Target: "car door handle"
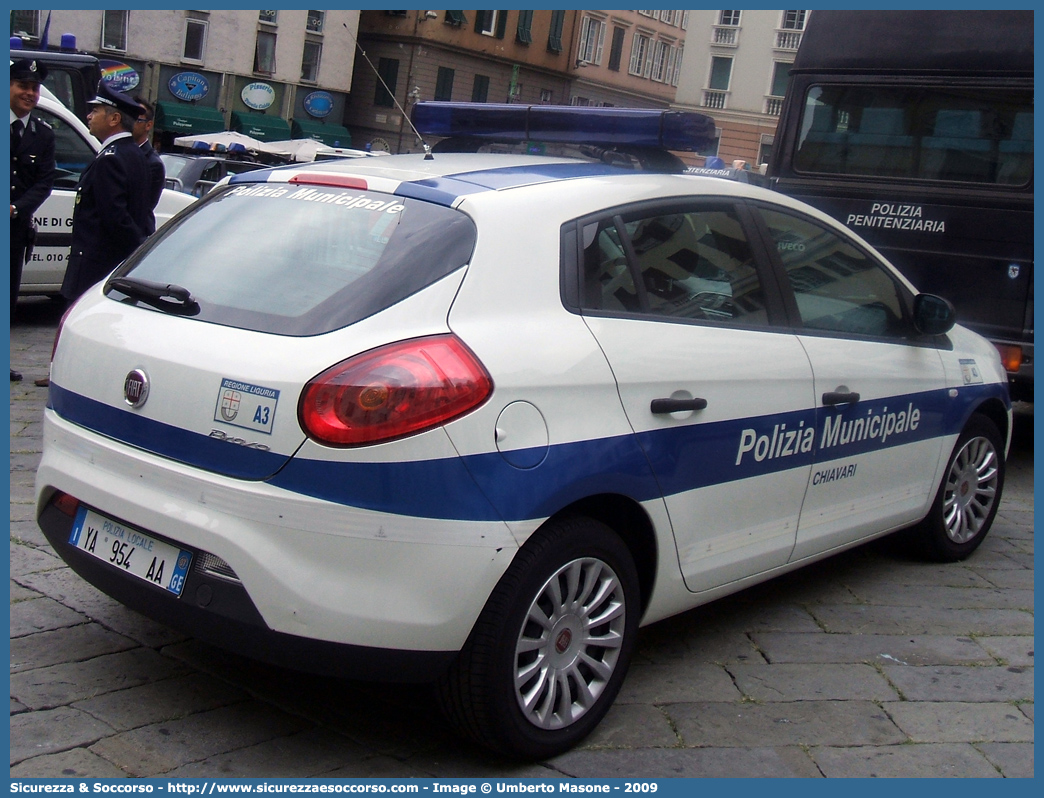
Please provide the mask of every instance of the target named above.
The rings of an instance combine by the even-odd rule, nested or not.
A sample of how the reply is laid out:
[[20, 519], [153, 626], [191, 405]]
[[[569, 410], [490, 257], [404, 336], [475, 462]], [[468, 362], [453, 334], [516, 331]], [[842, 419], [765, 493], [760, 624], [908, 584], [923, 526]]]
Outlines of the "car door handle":
[[825, 392], [822, 396], [823, 405], [855, 404], [859, 402], [860, 398], [860, 394], [856, 392]]
[[650, 409], [653, 414], [668, 414], [678, 412], [693, 411], [705, 409], [707, 406], [707, 400], [700, 398], [683, 399], [661, 398], [651, 400]]

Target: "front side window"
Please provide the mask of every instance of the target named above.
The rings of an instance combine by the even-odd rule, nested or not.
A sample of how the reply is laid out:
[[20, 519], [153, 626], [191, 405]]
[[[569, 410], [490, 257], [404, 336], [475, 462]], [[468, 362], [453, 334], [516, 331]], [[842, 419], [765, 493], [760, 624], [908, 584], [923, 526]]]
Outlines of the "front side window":
[[903, 338], [909, 333], [900, 285], [879, 262], [838, 234], [807, 218], [779, 210], [762, 208], [761, 214], [794, 294], [802, 325], [805, 329], [879, 338]]
[[466, 215], [445, 207], [377, 192], [319, 186], [246, 183], [220, 190], [177, 221], [168, 225], [120, 269], [119, 276], [179, 285], [190, 291], [200, 310], [191, 318], [229, 326], [288, 335], [316, 335], [345, 326], [387, 308], [460, 268], [470, 259], [476, 238], [475, 225]]
[[738, 26], [740, 22], [740, 16], [741, 12], [738, 10], [721, 10], [719, 13], [719, 24], [725, 26]]
[[183, 53], [183, 59], [198, 62], [203, 62], [205, 56], [208, 22], [201, 20], [187, 18], [186, 23]]
[[127, 48], [127, 26], [129, 11], [125, 10], [106, 10], [103, 14], [102, 39], [102, 49], [125, 52]]
[[488, 76], [476, 74], [475, 77], [471, 101], [478, 103], [484, 103], [488, 101], [489, 81]]
[[275, 58], [276, 42], [276, 34], [263, 31], [258, 31], [257, 35], [254, 62], [254, 71], [260, 73], [273, 74], [276, 70], [276, 62]]
[[60, 102], [68, 108], [73, 108], [76, 101], [76, 94], [71, 74], [66, 71], [55, 69], [50, 69], [43, 85], [54, 94]]
[[259, 10], [259, 21], [268, 24], [276, 24], [278, 12], [277, 10]]
[[795, 30], [800, 31], [805, 29], [806, 10], [787, 10], [783, 12], [782, 28], [788, 30]]
[[301, 72], [301, 81], [316, 82], [318, 77], [322, 46], [319, 42], [310, 41], [306, 41], [303, 48]]
[[82, 171], [97, 157], [95, 151], [74, 128], [57, 116], [41, 108], [37, 108], [32, 115], [38, 116], [51, 126], [55, 135], [55, 151], [56, 173], [54, 187], [59, 188], [75, 189]]
[[319, 34], [323, 33], [325, 21], [325, 11], [321, 10], [309, 10], [307, 14], [306, 29], [309, 32]]
[[796, 171], [1016, 186], [1027, 185], [1033, 174], [1033, 92], [1028, 89], [934, 86], [878, 86], [862, 84], [812, 86], [806, 93], [794, 166]]
[[648, 314], [676, 319], [709, 321], [746, 326], [765, 326], [768, 321], [759, 274], [742, 224], [732, 207], [709, 205], [627, 213], [581, 226], [583, 250], [581, 304], [585, 309], [622, 314]]

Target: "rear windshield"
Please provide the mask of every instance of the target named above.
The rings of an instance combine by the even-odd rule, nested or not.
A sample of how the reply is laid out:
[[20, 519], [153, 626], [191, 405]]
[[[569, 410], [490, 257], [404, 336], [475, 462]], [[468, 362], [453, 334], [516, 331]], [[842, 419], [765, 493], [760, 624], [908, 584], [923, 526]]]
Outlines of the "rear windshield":
[[[344, 327], [393, 305], [469, 262], [477, 234], [471, 218], [450, 208], [376, 192], [318, 186], [261, 183], [227, 187], [166, 227], [120, 269], [115, 275], [184, 288], [200, 306], [193, 318], [228, 326], [289, 335], [314, 335]], [[110, 288], [109, 296], [124, 300], [124, 294]]]

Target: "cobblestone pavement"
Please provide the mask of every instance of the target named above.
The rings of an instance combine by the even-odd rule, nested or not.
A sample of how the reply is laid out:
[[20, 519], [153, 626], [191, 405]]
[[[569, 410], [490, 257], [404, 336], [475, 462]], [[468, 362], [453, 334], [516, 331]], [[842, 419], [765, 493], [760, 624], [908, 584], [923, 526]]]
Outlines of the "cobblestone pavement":
[[1033, 776], [1033, 499], [1032, 406], [1020, 408], [1005, 497], [993, 531], [979, 551], [963, 564], [941, 566], [912, 562], [885, 541], [871, 544], [643, 630], [634, 663], [618, 701], [598, 730], [578, 749], [541, 764], [519, 765], [497, 760], [451, 735], [426, 687], [365, 684], [308, 676], [246, 660], [173, 632], [122, 607], [78, 578], [54, 556], [34, 522], [33, 479], [41, 448], [41, 416], [47, 393], [31, 381], [45, 374], [58, 313], [47, 303], [24, 303], [11, 333], [11, 363], [27, 380], [11, 386], [11, 775], [17, 777], [238, 777], [430, 777], [921, 776], [1022, 777]]

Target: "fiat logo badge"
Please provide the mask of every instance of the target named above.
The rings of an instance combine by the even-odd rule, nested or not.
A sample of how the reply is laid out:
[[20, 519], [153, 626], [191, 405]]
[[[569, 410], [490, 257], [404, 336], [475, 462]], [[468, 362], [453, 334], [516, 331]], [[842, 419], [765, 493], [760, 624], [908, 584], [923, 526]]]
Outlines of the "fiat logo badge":
[[149, 381], [147, 376], [142, 369], [135, 369], [128, 373], [125, 379], [124, 386], [124, 397], [128, 405], [134, 408], [139, 408], [144, 405], [148, 397], [149, 391]]

